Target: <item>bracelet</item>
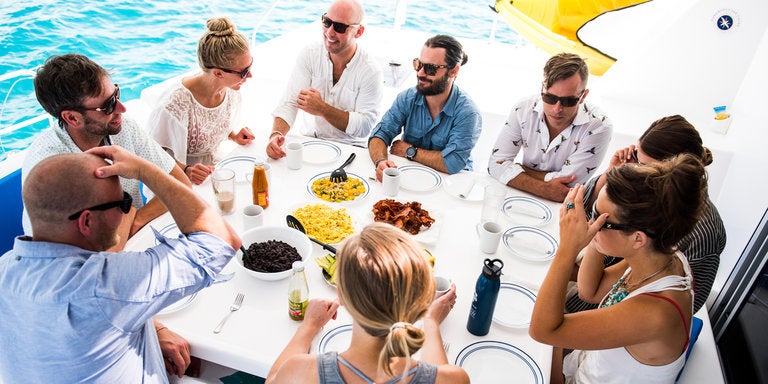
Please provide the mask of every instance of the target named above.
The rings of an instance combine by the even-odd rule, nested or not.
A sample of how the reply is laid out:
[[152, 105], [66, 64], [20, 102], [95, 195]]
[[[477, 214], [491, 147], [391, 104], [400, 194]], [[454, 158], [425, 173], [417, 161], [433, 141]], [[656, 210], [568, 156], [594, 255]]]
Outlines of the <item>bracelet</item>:
[[272, 131], [270, 135], [269, 134], [269, 139], [270, 139], [276, 134], [281, 135], [279, 136], [283, 136], [283, 134], [279, 131]]
[[375, 166], [375, 168], [378, 168], [379, 163], [383, 161], [386, 161], [387, 159], [386, 157], [378, 159], [374, 162]]
[[188, 164], [184, 167], [183, 171], [186, 176], [187, 173], [187, 169], [191, 166]]
[[162, 328], [156, 329], [156, 333], [158, 333], [163, 330], [168, 328], [165, 326], [160, 327]]

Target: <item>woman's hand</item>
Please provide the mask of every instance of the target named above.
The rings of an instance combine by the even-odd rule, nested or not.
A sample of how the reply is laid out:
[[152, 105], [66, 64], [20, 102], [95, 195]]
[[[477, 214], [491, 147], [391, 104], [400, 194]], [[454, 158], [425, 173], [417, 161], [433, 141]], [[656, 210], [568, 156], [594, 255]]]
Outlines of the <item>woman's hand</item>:
[[636, 150], [636, 146], [633, 144], [631, 145], [617, 150], [611, 158], [609, 162], [608, 168], [606, 172], [616, 166], [622, 165], [628, 163], [638, 163], [634, 154]]
[[453, 308], [456, 302], [457, 297], [455, 284], [451, 283], [450, 289], [444, 294], [433, 301], [428, 310], [427, 317], [428, 317], [434, 320], [439, 324], [441, 324]]
[[569, 248], [570, 252], [557, 252], [560, 254], [569, 254], [577, 255], [579, 251], [589, 244], [591, 240], [600, 229], [607, 218], [607, 214], [602, 214], [597, 218], [591, 222], [587, 222], [585, 211], [583, 204], [584, 186], [578, 183], [575, 187], [571, 188], [560, 208], [560, 241], [559, 248], [565, 250]]
[[203, 183], [209, 175], [213, 172], [214, 168], [213, 166], [208, 166], [201, 163], [196, 164], [187, 166], [184, 171], [187, 176], [191, 182], [198, 185]]
[[243, 127], [238, 133], [234, 134], [230, 134], [230, 139], [240, 145], [246, 145], [250, 143], [255, 139], [255, 135], [252, 132], [248, 127]]

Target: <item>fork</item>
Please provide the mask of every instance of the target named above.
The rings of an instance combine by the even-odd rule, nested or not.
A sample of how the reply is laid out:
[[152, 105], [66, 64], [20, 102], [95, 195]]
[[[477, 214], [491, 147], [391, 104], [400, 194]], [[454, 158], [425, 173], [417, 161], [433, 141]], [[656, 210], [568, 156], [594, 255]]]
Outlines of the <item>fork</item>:
[[355, 158], [357, 154], [352, 153], [346, 161], [340, 166], [337, 169], [333, 170], [330, 176], [330, 180], [335, 183], [347, 181], [348, 177], [344, 169], [343, 168], [350, 164]]
[[220, 322], [216, 327], [213, 332], [217, 334], [220, 333], [225, 323], [231, 314], [236, 311], [240, 309], [244, 299], [244, 293], [238, 293], [233, 303], [228, 310], [230, 310], [224, 318]]

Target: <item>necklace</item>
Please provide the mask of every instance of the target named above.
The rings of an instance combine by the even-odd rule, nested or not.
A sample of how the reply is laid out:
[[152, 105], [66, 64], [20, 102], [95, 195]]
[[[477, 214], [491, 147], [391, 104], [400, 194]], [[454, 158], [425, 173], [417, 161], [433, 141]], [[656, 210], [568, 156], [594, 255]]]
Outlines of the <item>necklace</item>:
[[612, 287], [600, 307], [602, 308], [610, 306], [619, 302], [626, 298], [629, 292], [628, 289], [633, 289], [640, 286], [645, 282], [661, 273], [672, 265], [675, 259], [673, 256], [668, 263], [658, 270], [645, 277], [638, 282], [628, 286], [627, 282], [630, 274], [621, 277]]

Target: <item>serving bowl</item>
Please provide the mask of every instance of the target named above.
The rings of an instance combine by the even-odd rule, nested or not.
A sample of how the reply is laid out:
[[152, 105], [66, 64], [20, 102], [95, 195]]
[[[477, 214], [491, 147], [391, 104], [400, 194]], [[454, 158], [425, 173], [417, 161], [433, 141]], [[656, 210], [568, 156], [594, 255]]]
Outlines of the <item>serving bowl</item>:
[[[251, 244], [258, 242], [265, 242], [269, 240], [281, 241], [295, 247], [301, 258], [305, 263], [312, 254], [312, 246], [308, 237], [297, 230], [288, 227], [266, 226], [249, 229], [241, 235], [244, 248], [248, 249]], [[292, 271], [290, 266], [284, 271], [268, 273], [269, 272], [260, 272], [249, 269], [244, 266], [242, 258], [243, 256], [242, 251], [238, 251], [235, 257], [236, 262], [243, 271], [257, 279], [270, 281], [281, 280], [287, 278], [291, 275]]]

